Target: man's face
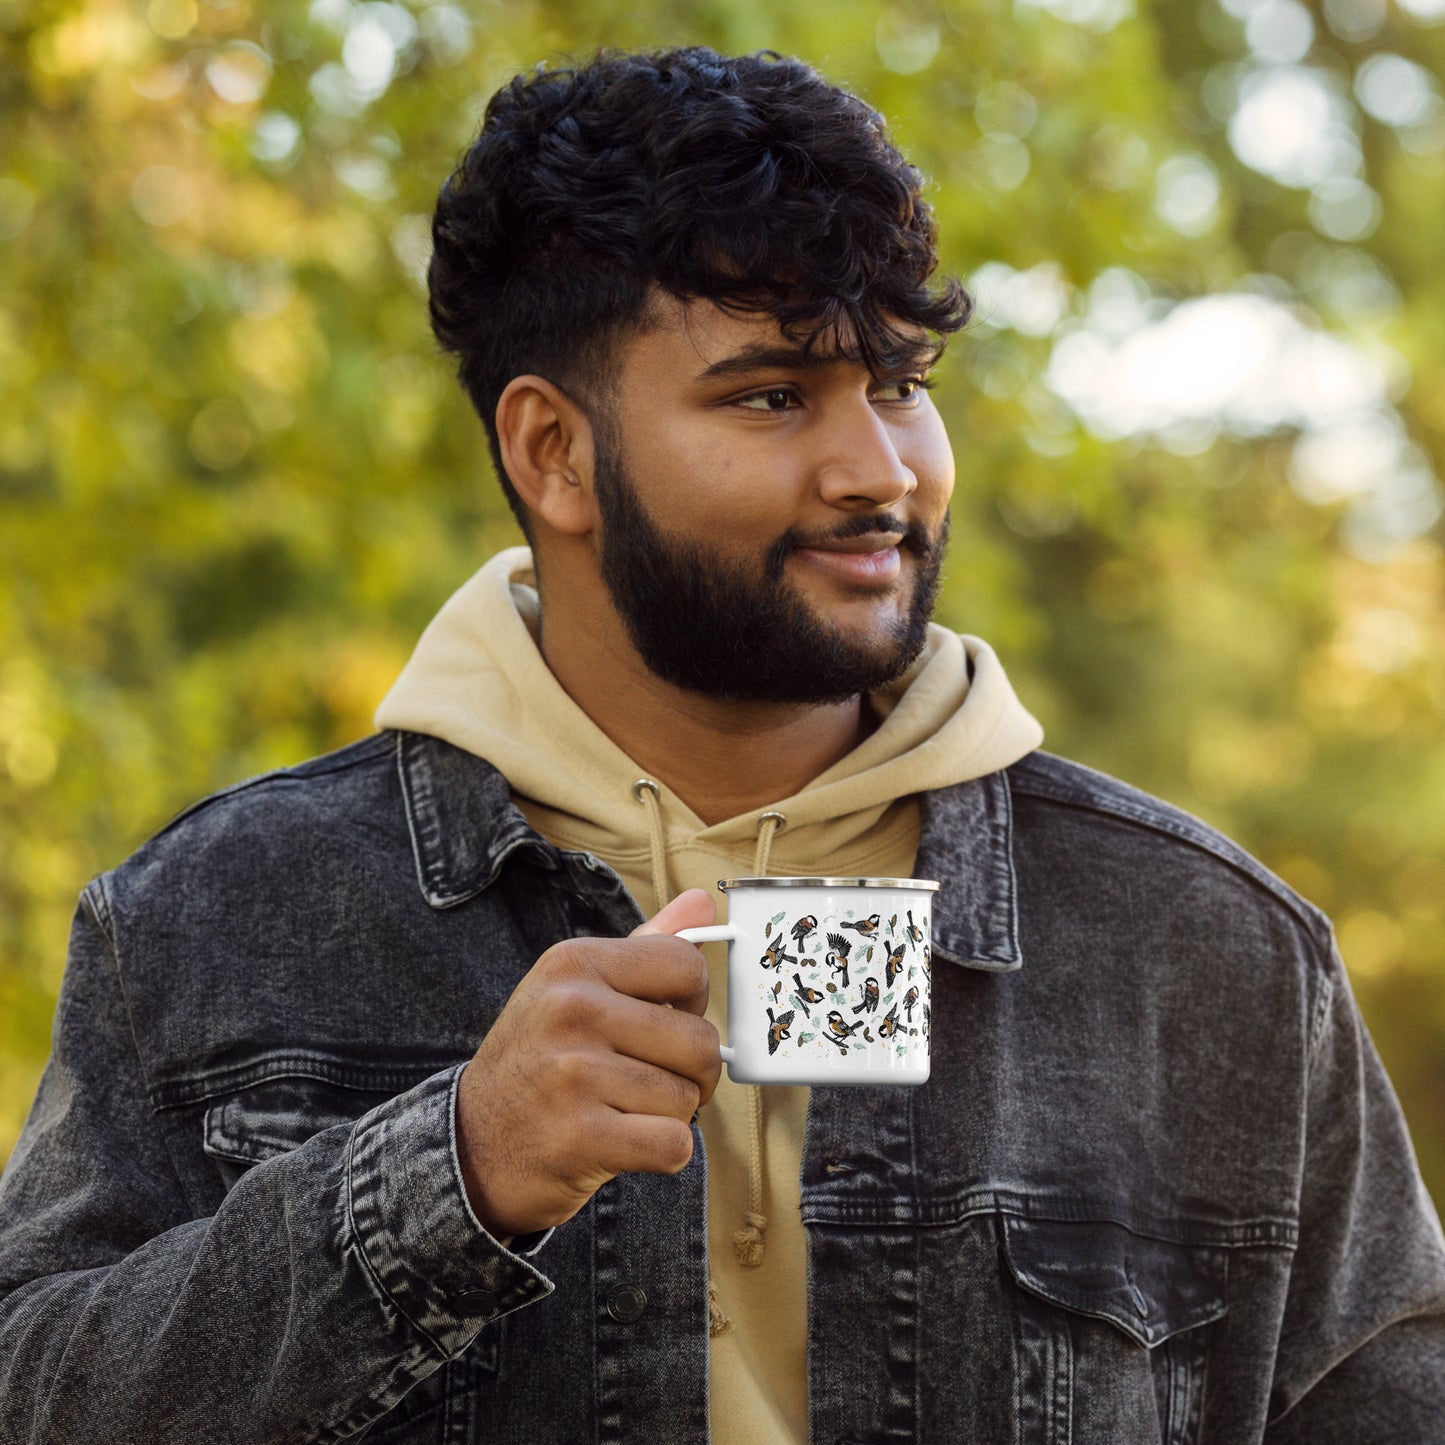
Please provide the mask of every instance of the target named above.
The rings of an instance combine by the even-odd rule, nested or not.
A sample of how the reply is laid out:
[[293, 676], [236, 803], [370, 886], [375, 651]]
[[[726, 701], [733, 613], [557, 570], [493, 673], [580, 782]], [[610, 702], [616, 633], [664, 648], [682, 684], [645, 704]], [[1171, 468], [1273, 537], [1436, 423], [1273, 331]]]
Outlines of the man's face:
[[860, 363], [835, 355], [805, 360], [768, 317], [730, 316], [708, 303], [667, 304], [663, 324], [624, 346], [613, 405], [598, 433], [596, 467], [600, 570], [631, 639], [650, 671], [675, 685], [723, 699], [816, 703], [840, 701], [880, 687], [900, 674], [921, 651], [939, 580], [954, 465], [941, 420], [921, 384], [931, 351], [922, 337], [917, 364], [877, 380]]

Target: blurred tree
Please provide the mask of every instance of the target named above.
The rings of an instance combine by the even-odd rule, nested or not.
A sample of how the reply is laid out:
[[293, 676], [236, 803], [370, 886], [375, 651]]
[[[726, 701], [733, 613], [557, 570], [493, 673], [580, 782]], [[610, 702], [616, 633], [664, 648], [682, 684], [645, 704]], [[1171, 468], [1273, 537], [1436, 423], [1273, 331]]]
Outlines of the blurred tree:
[[0, 1158], [11, 1147], [41, 1067], [76, 889], [200, 794], [357, 737], [435, 606], [491, 551], [517, 536], [486, 467], [482, 437], [426, 331], [423, 282], [432, 197], [494, 88], [521, 67], [594, 49], [697, 42], [798, 53], [872, 100], [932, 179], [948, 265], [975, 280], [981, 320], [951, 351], [939, 393], [961, 471], [944, 620], [994, 640], [1057, 748], [1160, 792], [1226, 828], [1335, 917], [1365, 1011], [1397, 1082], [1436, 1198], [1445, 1198], [1445, 565], [1440, 524], [1445, 405], [1445, 283], [1434, 250], [1445, 194], [1443, 0], [1163, 0], [1140, 12], [1131, 0], [842, 0], [819, 11], [728, 0], [429, 3], [425, 0], [0, 0]]

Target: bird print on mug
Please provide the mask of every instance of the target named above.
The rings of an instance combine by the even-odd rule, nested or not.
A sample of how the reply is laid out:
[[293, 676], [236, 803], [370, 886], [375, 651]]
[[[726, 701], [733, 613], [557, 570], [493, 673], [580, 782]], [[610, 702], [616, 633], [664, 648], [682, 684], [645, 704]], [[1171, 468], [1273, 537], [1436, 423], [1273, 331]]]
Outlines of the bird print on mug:
[[805, 1016], [811, 1017], [808, 1007], [809, 1004], [816, 1004], [824, 1001], [824, 994], [802, 983], [799, 973], [795, 973], [793, 978], [796, 994], [799, 1000]]
[[795, 943], [801, 947], [804, 941], [817, 927], [817, 919], [810, 914], [799, 919], [792, 927], [791, 935]]
[[768, 1047], [770, 1056], [775, 1054], [781, 1042], [790, 1038], [790, 1028], [795, 1015], [792, 1009], [775, 1018], [770, 1007], [767, 1011], [769, 1020]]
[[872, 1012], [877, 1009], [879, 1001], [879, 986], [876, 978], [869, 977], [865, 983], [860, 1002], [852, 1011], [855, 1015], [865, 1012]]
[[885, 987], [890, 988], [902, 970], [904, 956], [906, 951], [907, 943], [902, 943], [890, 950], [885, 967]]
[[[889, 1058], [904, 1058], [931, 1035], [929, 1007], [930, 951], [925, 941], [929, 915], [902, 910], [889, 917], [881, 911], [860, 919], [823, 910], [791, 918], [782, 912], [769, 919], [759, 968], [777, 979], [759, 984], [759, 1003], [766, 1003], [768, 1053], [798, 1057], [827, 1043], [843, 1054], [887, 1048]], [[867, 974], [875, 952], [880, 953], [881, 977]], [[856, 993], [851, 989], [853, 966], [866, 975]], [[838, 1005], [826, 1011], [826, 1024], [819, 1004]], [[913, 1026], [921, 1009], [920, 1027]]]
[[795, 964], [799, 962], [798, 958], [786, 952], [783, 937], [780, 932], [778, 937], [774, 938], [759, 962], [764, 969], [780, 970], [784, 964]]

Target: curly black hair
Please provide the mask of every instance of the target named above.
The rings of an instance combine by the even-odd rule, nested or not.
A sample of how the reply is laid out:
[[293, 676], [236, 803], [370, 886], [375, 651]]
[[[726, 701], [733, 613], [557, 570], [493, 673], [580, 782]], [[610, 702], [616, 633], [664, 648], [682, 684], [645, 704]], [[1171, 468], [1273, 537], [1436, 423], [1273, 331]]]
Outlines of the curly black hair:
[[513, 510], [529, 534], [526, 514], [501, 465], [494, 420], [498, 397], [512, 377], [530, 372], [548, 377], [604, 423], [615, 343], [648, 327], [655, 286], [681, 299], [704, 298], [733, 311], [771, 314], [786, 337], [806, 348], [822, 344], [855, 356], [876, 373], [917, 355], [919, 327], [941, 340], [966, 325], [973, 305], [957, 279], [931, 284], [937, 262], [935, 221], [921, 194], [923, 178], [889, 141], [881, 115], [804, 64], [771, 52], [728, 58], [702, 46], [638, 54], [605, 51], [572, 69], [539, 69], [516, 77], [490, 100], [478, 136], [439, 193], [429, 279], [431, 323], [441, 347], [459, 357], [459, 377], [485, 426], [497, 472]]

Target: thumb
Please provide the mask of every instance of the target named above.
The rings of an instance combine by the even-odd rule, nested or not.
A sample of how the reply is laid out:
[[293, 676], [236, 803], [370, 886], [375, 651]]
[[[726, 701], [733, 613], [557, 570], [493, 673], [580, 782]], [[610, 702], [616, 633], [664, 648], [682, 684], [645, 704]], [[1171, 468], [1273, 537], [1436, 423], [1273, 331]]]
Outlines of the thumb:
[[662, 933], [672, 934], [684, 928], [712, 925], [716, 918], [716, 907], [712, 896], [704, 889], [690, 889], [676, 896], [656, 914], [634, 930], [630, 937]]

